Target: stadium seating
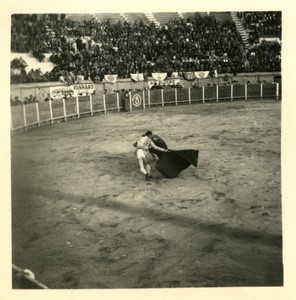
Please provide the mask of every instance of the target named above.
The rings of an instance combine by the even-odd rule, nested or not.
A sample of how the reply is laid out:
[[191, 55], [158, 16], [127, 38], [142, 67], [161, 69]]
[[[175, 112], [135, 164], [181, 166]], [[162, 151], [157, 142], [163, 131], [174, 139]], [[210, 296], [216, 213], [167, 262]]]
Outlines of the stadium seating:
[[95, 12], [94, 17], [97, 21], [102, 23], [103, 22], [109, 21], [111, 25], [112, 24], [116, 24], [119, 21], [123, 22], [124, 20], [121, 14], [117, 13], [96, 13]]
[[245, 27], [251, 29], [254, 24], [259, 24], [259, 29], [255, 31], [257, 42], [252, 47], [244, 48], [242, 38], [239, 34], [237, 25], [232, 20], [233, 16], [228, 12], [201, 13], [187, 12], [182, 13], [172, 12], [157, 12], [149, 14], [156, 26], [148, 20], [148, 13], [103, 13], [58, 15], [54, 14], [46, 15], [13, 15], [11, 30], [11, 51], [18, 53], [32, 53], [41, 62], [45, 60], [45, 53], [53, 52], [49, 60], [57, 66], [48, 74], [35, 76], [38, 72], [32, 70], [30, 77], [23, 69], [12, 68], [12, 82], [23, 82], [55, 80], [80, 75], [97, 82], [103, 79], [104, 75], [117, 74], [119, 78], [130, 78], [131, 73], [143, 73], [145, 78], [153, 72], [166, 72], [170, 75], [173, 71], [178, 73], [197, 71], [210, 71], [212, 75], [214, 70], [220, 73], [229, 73], [265, 71], [281, 71], [281, 46], [273, 43], [258, 44], [258, 36], [269, 34], [280, 36], [281, 32], [281, 12], [257, 12], [237, 13]]
[[136, 22], [140, 22], [140, 21], [144, 23], [145, 24], [149, 23], [149, 21], [144, 13], [125, 13], [123, 14], [125, 19], [125, 20], [132, 24]]
[[77, 22], [84, 23], [82, 22], [90, 20], [95, 17], [92, 16], [94, 15], [89, 14], [67, 14], [66, 16], [67, 18]]
[[194, 18], [196, 14], [195, 12], [182, 12], [181, 14], [184, 20], [187, 20], [189, 18]]
[[158, 22], [159, 22], [160, 26], [164, 26], [165, 25], [172, 19], [178, 19], [179, 17], [179, 16], [177, 12], [173, 13], [175, 12], [153, 12], [153, 15]]
[[281, 39], [281, 11], [270, 12], [266, 12], [240, 12], [241, 21], [246, 30], [249, 34], [251, 43], [258, 43], [259, 37], [277, 37]]
[[214, 12], [210, 13], [215, 17], [216, 20], [223, 22], [227, 21], [231, 21], [232, 20], [230, 12]]

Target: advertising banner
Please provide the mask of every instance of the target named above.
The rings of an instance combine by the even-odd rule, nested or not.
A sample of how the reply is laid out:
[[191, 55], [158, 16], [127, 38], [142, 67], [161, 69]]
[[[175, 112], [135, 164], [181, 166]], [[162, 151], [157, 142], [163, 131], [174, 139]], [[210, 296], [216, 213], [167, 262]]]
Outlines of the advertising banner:
[[167, 73], [152, 73], [152, 76], [154, 80], [159, 81], [164, 81], [167, 76]]
[[111, 83], [116, 83], [118, 75], [116, 74], [111, 75], [111, 74], [109, 75], [104, 75], [104, 78], [106, 82]]
[[143, 73], [137, 73], [135, 74], [130, 74], [132, 80], [135, 81], [144, 81], [144, 77]]
[[196, 71], [198, 72], [194, 72], [196, 78], [200, 79], [207, 78], [209, 74], [209, 71]]
[[88, 84], [75, 84], [68, 86], [57, 86], [49, 87], [49, 89], [50, 95], [53, 100], [58, 99], [73, 97], [82, 96], [86, 96], [90, 94], [93, 94], [95, 90], [95, 86], [96, 85], [87, 83]]
[[73, 93], [73, 91], [68, 87], [70, 86], [52, 86], [54, 87], [49, 87], [50, 97], [54, 100], [65, 98], [72, 97]]
[[179, 82], [180, 84], [180, 79], [176, 79], [172, 78], [171, 79], [167, 79], [162, 81], [154, 80], [149, 80], [148, 82], [148, 86], [150, 90], [152, 87], [159, 86], [165, 87], [166, 86], [174, 86], [178, 84]]
[[90, 94], [93, 94], [95, 90], [95, 85], [91, 83], [87, 83], [83, 84], [74, 84], [69, 86], [70, 90], [74, 93], [73, 94], [74, 97], [79, 96], [86, 96]]

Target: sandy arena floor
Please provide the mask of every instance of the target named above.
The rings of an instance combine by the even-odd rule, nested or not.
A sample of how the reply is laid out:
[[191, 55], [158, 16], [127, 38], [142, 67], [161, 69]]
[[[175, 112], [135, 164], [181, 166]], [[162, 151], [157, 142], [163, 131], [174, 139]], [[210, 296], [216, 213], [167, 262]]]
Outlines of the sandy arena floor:
[[[283, 282], [282, 264], [281, 185], [280, 163], [281, 105], [279, 101], [242, 101], [236, 102], [175, 106], [123, 113], [112, 113], [65, 122], [12, 135], [12, 235], [13, 263], [21, 268], [31, 269], [38, 280], [51, 288], [67, 289], [192, 287], [281, 286]], [[191, 166], [174, 179], [166, 179], [154, 169], [152, 182], [146, 182], [139, 170], [132, 145], [140, 135], [148, 129], [163, 137], [170, 149], [200, 149], [199, 164], [197, 169]]]

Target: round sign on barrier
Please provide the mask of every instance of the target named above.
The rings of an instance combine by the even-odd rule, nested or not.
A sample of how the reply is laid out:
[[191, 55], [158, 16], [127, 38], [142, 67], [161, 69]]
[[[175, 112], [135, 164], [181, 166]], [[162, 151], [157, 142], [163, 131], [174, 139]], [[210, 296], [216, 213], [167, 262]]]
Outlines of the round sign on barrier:
[[140, 106], [142, 102], [142, 100], [141, 95], [137, 94], [135, 94], [132, 98], [132, 104], [136, 107]]
[[38, 96], [39, 99], [44, 100], [48, 95], [49, 94], [45, 92], [47, 91], [41, 90]]

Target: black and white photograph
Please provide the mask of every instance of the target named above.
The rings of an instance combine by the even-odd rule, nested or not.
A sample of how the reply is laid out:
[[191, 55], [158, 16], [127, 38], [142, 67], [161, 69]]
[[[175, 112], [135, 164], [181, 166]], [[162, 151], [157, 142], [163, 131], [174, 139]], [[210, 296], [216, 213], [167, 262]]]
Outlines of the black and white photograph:
[[[8, 55], [4, 68], [9, 67], [5, 80], [8, 84], [5, 102], [8, 127], [3, 136], [8, 137], [7, 178], [4, 213], [8, 218], [8, 255], [9, 274], [8, 298], [30, 291], [34, 296], [43, 297], [52, 291], [92, 292], [95, 297], [114, 291], [121, 300], [125, 292], [133, 292], [127, 299], [142, 299], [135, 293], [147, 291], [146, 299], [197, 299], [191, 294], [210, 290], [214, 299], [222, 299], [221, 290], [228, 291], [233, 299], [290, 299], [281, 294], [291, 281], [285, 274], [290, 253], [285, 246], [286, 228], [284, 209], [290, 207], [284, 187], [288, 187], [292, 176], [285, 182], [283, 173], [295, 170], [295, 163], [284, 163], [284, 154], [292, 154], [284, 146], [289, 139], [283, 130], [289, 127], [295, 140], [295, 127], [284, 114], [291, 91], [284, 83], [285, 11], [288, 19], [289, 12], [279, 5], [229, 5], [204, 6], [195, 0], [185, 4], [167, 1], [158, 5], [156, 1], [137, 2], [128, 0], [106, 4], [93, 1], [78, 4], [65, 1], [53, 6], [29, 1], [30, 7], [15, 1], [6, 7], [8, 23], [6, 23]], [[295, 219], [288, 217], [291, 231], [295, 233]]]

